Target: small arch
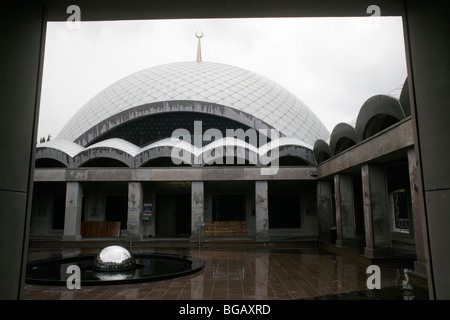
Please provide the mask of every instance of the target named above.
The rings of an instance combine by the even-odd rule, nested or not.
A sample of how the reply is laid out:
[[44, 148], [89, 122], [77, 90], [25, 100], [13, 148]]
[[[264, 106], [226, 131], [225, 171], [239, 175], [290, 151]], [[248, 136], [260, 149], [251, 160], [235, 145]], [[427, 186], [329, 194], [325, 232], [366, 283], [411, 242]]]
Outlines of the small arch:
[[357, 143], [353, 140], [349, 138], [345, 137], [343, 137], [336, 142], [335, 149], [335, 154], [338, 154], [346, 150], [356, 144]]
[[359, 140], [361, 141], [366, 139], [381, 131], [404, 118], [405, 115], [399, 101], [392, 97], [385, 95], [378, 95], [370, 98], [364, 103], [360, 110], [357, 118], [355, 130]]
[[295, 157], [299, 159], [303, 159], [305, 164], [309, 166], [316, 165], [316, 160], [313, 153], [313, 147], [308, 145], [301, 141], [296, 139], [285, 138], [281, 138], [275, 141], [266, 147], [264, 145], [259, 151], [259, 162], [264, 165], [269, 165], [274, 158], [279, 164], [282, 157]]
[[90, 159], [81, 164], [79, 167], [85, 168], [90, 167], [128, 167], [128, 165], [121, 161], [113, 158], [101, 157], [97, 158]]
[[56, 167], [70, 167], [72, 163], [72, 159], [71, 155], [62, 149], [65, 149], [57, 145], [57, 142], [51, 141], [46, 144], [54, 143], [53, 145], [47, 146], [39, 146], [36, 148], [35, 163], [35, 167], [52, 167], [53, 165]]
[[[165, 139], [143, 148], [142, 152], [137, 154], [134, 159], [135, 167], [139, 167], [160, 166], [164, 165], [171, 166], [190, 166], [194, 163], [195, 157], [193, 153], [193, 146], [180, 140], [179, 142], [174, 141], [170, 141], [170, 139]], [[167, 159], [165, 160], [159, 160], [159, 164], [157, 159]]]
[[331, 151], [329, 146], [328, 143], [321, 139], [317, 139], [315, 143], [313, 149], [313, 151], [317, 164], [320, 164], [331, 157]]
[[400, 120], [390, 115], [382, 114], [378, 114], [371, 118], [364, 129], [363, 137], [365, 139], [372, 136], [394, 124]]
[[62, 162], [55, 159], [49, 158], [40, 158], [35, 160], [35, 168], [67, 168], [67, 165]]
[[186, 163], [182, 162], [179, 164], [175, 164], [172, 159], [171, 157], [161, 156], [163, 157], [159, 157], [150, 159], [141, 165], [140, 167], [154, 167], [158, 168], [165, 167], [191, 167], [191, 165]]
[[205, 167], [211, 166], [225, 166], [229, 167], [238, 166], [255, 166], [256, 164], [257, 163], [252, 163], [248, 158], [244, 158], [234, 155], [235, 156], [231, 156], [225, 157], [227, 156], [220, 157], [213, 159], [211, 159], [210, 163], [203, 162], [203, 166]]
[[325, 161], [329, 159], [330, 157], [330, 155], [326, 153], [321, 151], [322, 152], [319, 152], [317, 157], [316, 159], [318, 160], [316, 160], [318, 164], [320, 164]]
[[338, 123], [334, 128], [331, 134], [330, 141], [330, 150], [332, 155], [336, 155], [344, 151], [350, 147], [358, 143], [359, 141], [358, 137], [354, 128], [350, 124], [346, 123]]
[[281, 156], [279, 159], [279, 166], [311, 166], [311, 164], [306, 160], [300, 157], [296, 156], [286, 155], [288, 156]]
[[[115, 148], [113, 147], [103, 146], [99, 146], [91, 147], [81, 152], [74, 157], [73, 160], [74, 167], [84, 167], [88, 166], [101, 167], [123, 167], [124, 165], [127, 167], [134, 167], [134, 156], [120, 149]], [[95, 159], [99, 159], [98, 161], [94, 161]], [[111, 160], [104, 160], [109, 159]]]

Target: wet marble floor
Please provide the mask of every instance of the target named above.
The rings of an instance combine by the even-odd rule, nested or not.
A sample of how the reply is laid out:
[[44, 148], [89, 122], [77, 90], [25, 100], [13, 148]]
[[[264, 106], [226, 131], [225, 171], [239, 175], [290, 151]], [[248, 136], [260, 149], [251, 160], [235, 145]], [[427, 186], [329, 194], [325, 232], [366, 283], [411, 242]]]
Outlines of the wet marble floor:
[[[410, 286], [401, 270], [411, 268], [410, 262], [401, 262], [380, 265], [381, 273], [381, 290], [368, 290], [367, 285], [368, 274], [365, 274], [368, 266], [317, 247], [299, 247], [295, 244], [286, 245], [250, 246], [232, 244], [234, 245], [200, 247], [192, 246], [169, 246], [148, 248], [142, 247], [132, 249], [132, 253], [158, 253], [181, 254], [199, 258], [205, 260], [205, 268], [197, 273], [177, 278], [134, 284], [84, 286], [77, 290], [71, 290], [64, 286], [56, 286], [25, 284], [24, 293], [24, 300], [282, 300], [305, 299], [365, 299], [418, 300], [427, 299], [426, 291]], [[45, 258], [97, 253], [102, 248], [92, 247], [85, 248], [46, 248], [38, 247], [29, 249], [29, 261]]]

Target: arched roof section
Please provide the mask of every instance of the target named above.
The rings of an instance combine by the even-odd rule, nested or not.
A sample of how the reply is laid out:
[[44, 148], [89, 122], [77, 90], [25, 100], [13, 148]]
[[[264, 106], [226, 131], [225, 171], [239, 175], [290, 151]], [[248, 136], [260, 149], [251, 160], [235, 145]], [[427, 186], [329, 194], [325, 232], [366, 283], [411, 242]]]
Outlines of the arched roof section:
[[72, 167], [72, 157], [85, 149], [83, 147], [73, 142], [64, 140], [51, 140], [46, 142], [38, 144], [36, 148], [36, 156], [35, 160], [51, 159], [63, 164], [66, 167]]
[[66, 154], [71, 157], [75, 156], [78, 153], [83, 150], [85, 148], [76, 143], [70, 141], [57, 139], [56, 140], [52, 140], [42, 143], [38, 144], [36, 148], [37, 150], [41, 149], [53, 149], [58, 150]]
[[141, 151], [141, 148], [125, 140], [117, 138], [112, 138], [114, 139], [110, 139], [99, 142], [87, 148], [86, 149], [86, 150], [99, 148], [109, 148], [119, 150], [133, 157]]
[[359, 142], [383, 130], [398, 121], [404, 118], [405, 116], [399, 101], [392, 97], [385, 95], [377, 95], [368, 99], [363, 105], [360, 110], [357, 118], [355, 130], [359, 140]]
[[151, 161], [161, 158], [171, 158], [174, 166], [182, 164], [182, 163], [191, 165], [195, 163], [195, 158], [199, 153], [193, 145], [187, 142], [180, 139], [170, 138], [166, 138], [142, 148], [140, 152], [135, 156], [135, 167], [140, 167]]
[[134, 167], [134, 158], [140, 150], [140, 148], [124, 140], [120, 139], [108, 139], [110, 140], [105, 140], [91, 146], [83, 150], [73, 157], [73, 162], [75, 167], [79, 167], [82, 166], [88, 162], [97, 159], [103, 158], [116, 160], [124, 164], [129, 167]]
[[329, 131], [309, 107], [291, 93], [276, 83], [262, 76], [247, 70], [228, 65], [208, 62], [180, 62], [153, 67], [137, 72], [122, 79], [103, 90], [77, 112], [59, 133], [58, 138], [77, 142], [85, 147], [90, 141], [114, 127], [132, 119], [156, 112], [180, 111], [201, 112], [215, 114], [242, 122], [252, 128], [275, 128], [285, 136], [298, 138], [311, 144], [317, 139], [328, 139]]
[[260, 147], [258, 151], [260, 160], [259, 162], [263, 165], [265, 165], [270, 162], [271, 159], [275, 159], [279, 160], [279, 158], [284, 157], [296, 157], [302, 159], [306, 162], [311, 165], [315, 165], [316, 163], [313, 152], [313, 147], [307, 143], [299, 139], [286, 137], [279, 137], [281, 138], [275, 139]]
[[281, 163], [283, 159], [291, 158], [295, 158], [302, 161], [299, 162], [306, 164], [305, 165], [311, 166], [316, 165], [316, 162], [314, 156], [313, 151], [309, 149], [302, 146], [294, 145], [283, 145], [285, 146], [280, 146], [278, 153], [278, 159], [279, 163]]
[[[220, 161], [225, 157], [232, 157], [242, 164], [265, 165], [283, 157], [292, 157], [300, 159], [313, 166], [315, 161], [312, 149], [310, 145], [298, 139], [285, 137], [277, 138], [259, 147], [236, 137], [227, 137], [218, 139], [204, 146], [197, 147], [189, 142], [175, 137], [163, 139], [142, 148], [124, 140], [116, 138], [101, 141], [86, 148], [80, 146], [75, 147], [72, 142], [62, 141], [55, 142], [51, 148], [42, 146], [38, 148], [40, 155], [38, 159], [49, 158], [64, 163], [66, 167], [76, 168], [92, 164], [100, 167], [102, 163], [112, 167], [119, 162], [129, 167], [140, 167], [158, 159], [171, 159], [174, 166], [181, 165], [201, 166], [207, 164], [213, 164]], [[71, 146], [75, 149], [68, 152], [67, 145]]]
[[338, 123], [333, 129], [330, 138], [330, 149], [331, 155], [335, 155], [356, 144], [359, 142], [356, 132], [354, 127], [347, 123]]
[[317, 164], [321, 164], [324, 161], [330, 158], [332, 154], [331, 151], [330, 147], [327, 142], [321, 139], [317, 139], [315, 143], [313, 149], [314, 154], [316, 161]]
[[140, 167], [151, 161], [161, 158], [172, 158], [174, 166], [181, 164], [191, 164], [192, 166], [211, 165], [215, 163], [222, 164], [224, 157], [231, 157], [240, 164], [248, 163], [255, 165], [263, 165], [268, 161], [278, 159], [282, 157], [290, 156], [300, 158], [313, 166], [315, 162], [311, 146], [298, 139], [283, 137], [272, 141], [258, 148], [252, 144], [236, 138], [230, 137], [225, 137], [212, 142], [204, 147], [197, 147], [185, 141], [178, 139], [165, 139], [142, 148], [135, 158], [135, 166]]
[[215, 141], [214, 141], [202, 148], [200, 155], [204, 165], [214, 165], [214, 163], [222, 164], [222, 162], [225, 161], [223, 164], [227, 163], [225, 159], [228, 157], [232, 158], [233, 164], [244, 164], [247, 162], [254, 165], [258, 164], [258, 148], [255, 146], [242, 140], [232, 137], [226, 137]]

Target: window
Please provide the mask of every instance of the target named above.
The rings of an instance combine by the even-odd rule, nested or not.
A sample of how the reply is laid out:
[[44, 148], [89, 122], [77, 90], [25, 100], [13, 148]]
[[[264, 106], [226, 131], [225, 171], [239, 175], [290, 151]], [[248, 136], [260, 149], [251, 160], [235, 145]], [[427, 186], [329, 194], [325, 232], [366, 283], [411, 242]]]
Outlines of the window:
[[393, 218], [393, 227], [394, 231], [401, 232], [410, 233], [410, 222], [409, 205], [408, 194], [406, 189], [398, 189], [392, 193]]
[[213, 195], [213, 221], [242, 221], [246, 220], [245, 209], [245, 195]]

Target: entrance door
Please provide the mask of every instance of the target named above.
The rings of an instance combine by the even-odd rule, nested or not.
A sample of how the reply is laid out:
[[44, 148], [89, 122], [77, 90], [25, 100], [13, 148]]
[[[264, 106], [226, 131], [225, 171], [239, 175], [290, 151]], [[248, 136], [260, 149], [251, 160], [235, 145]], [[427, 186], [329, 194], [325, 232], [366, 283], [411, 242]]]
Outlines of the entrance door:
[[156, 221], [156, 236], [163, 237], [177, 237], [190, 236], [191, 230], [191, 194], [157, 194], [154, 213]]
[[271, 194], [268, 199], [269, 213], [269, 228], [300, 228], [300, 198], [298, 194]]
[[105, 221], [110, 222], [121, 221], [121, 229], [126, 229], [127, 227], [128, 204], [128, 200], [127, 196], [107, 196], [105, 206]]

